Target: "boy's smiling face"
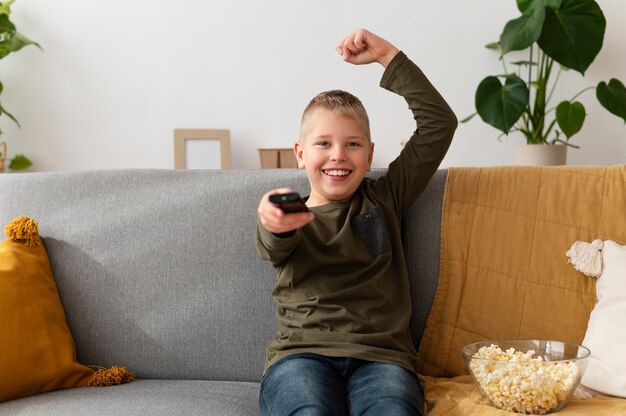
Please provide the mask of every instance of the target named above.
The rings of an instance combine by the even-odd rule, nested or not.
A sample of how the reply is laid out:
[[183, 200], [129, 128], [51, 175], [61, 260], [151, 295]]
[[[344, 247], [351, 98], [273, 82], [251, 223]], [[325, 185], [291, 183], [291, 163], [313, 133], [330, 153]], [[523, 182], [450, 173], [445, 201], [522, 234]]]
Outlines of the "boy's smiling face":
[[317, 206], [332, 202], [348, 201], [357, 189], [371, 166], [374, 146], [368, 138], [362, 121], [354, 118], [338, 115], [327, 109], [320, 107], [313, 110], [302, 127], [300, 140], [296, 143], [294, 148], [300, 169], [305, 169], [311, 186], [311, 193], [307, 202], [307, 206]]

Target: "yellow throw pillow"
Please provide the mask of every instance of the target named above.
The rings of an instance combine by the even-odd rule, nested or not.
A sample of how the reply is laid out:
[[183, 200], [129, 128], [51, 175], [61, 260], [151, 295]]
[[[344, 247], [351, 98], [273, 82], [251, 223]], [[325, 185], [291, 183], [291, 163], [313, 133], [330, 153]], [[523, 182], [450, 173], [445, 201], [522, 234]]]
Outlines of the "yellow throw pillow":
[[[75, 346], [58, 293], [47, 254], [39, 236], [37, 223], [28, 217], [18, 217], [4, 229], [8, 239], [0, 243], [0, 401], [7, 400], [59, 389], [82, 386], [89, 384], [96, 385], [94, 371], [76, 361]], [[132, 376], [124, 378], [123, 382], [132, 380]]]

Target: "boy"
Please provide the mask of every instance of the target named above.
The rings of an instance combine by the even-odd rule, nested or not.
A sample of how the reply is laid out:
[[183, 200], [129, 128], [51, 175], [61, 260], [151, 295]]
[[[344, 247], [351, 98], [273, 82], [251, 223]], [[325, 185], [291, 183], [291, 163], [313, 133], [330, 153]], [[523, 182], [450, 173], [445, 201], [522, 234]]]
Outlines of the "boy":
[[409, 331], [411, 304], [407, 272], [401, 241], [400, 226], [403, 215], [417, 198], [437, 169], [450, 144], [457, 122], [453, 112], [415, 64], [389, 42], [361, 28], [350, 34], [336, 47], [343, 59], [352, 64], [380, 63], [385, 69], [380, 86], [404, 97], [414, 115], [417, 129], [396, 160], [390, 164], [385, 176], [375, 180], [364, 178], [371, 165], [374, 145], [371, 141], [367, 114], [357, 98], [343, 91], [329, 91], [316, 96], [304, 111], [299, 139], [294, 148], [300, 169], [305, 169], [312, 189], [306, 203], [312, 212], [285, 214], [268, 199], [270, 194], [288, 192], [286, 188], [269, 191], [260, 201], [255, 245], [260, 256], [276, 267], [278, 277], [273, 293], [277, 308], [278, 331], [269, 347], [259, 398], [262, 415], [423, 415], [423, 396], [416, 372], [416, 353]]

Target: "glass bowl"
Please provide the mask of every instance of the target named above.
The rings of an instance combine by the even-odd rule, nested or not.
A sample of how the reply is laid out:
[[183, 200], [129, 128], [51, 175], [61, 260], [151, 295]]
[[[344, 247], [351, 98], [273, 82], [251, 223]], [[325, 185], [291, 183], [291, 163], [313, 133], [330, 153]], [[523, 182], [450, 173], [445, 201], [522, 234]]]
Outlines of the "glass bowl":
[[590, 353], [589, 349], [577, 344], [551, 340], [487, 340], [464, 346], [461, 351], [470, 374], [481, 391], [490, 401], [494, 407], [523, 414], [546, 414], [558, 411], [563, 408], [578, 386], [585, 370]]

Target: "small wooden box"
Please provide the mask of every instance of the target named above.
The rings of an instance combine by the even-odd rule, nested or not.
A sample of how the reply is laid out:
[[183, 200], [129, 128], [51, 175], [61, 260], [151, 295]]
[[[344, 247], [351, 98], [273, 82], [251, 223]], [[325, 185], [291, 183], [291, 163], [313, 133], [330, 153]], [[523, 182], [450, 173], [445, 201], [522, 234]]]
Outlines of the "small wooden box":
[[265, 169], [272, 168], [297, 168], [297, 161], [293, 149], [289, 148], [275, 148], [271, 149], [258, 149], [261, 163], [261, 168]]

